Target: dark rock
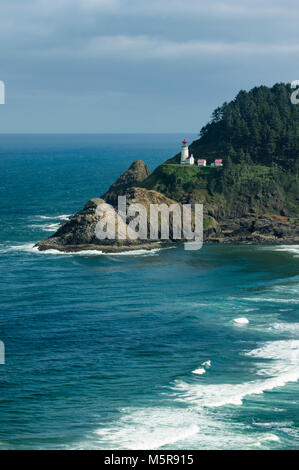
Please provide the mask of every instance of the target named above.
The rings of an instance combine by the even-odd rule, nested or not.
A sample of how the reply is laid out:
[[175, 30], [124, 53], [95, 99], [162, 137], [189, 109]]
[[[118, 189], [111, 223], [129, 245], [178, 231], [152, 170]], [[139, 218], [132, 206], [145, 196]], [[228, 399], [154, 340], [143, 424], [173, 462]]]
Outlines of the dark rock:
[[129, 168], [129, 169], [118, 178], [115, 183], [112, 184], [107, 192], [101, 196], [106, 201], [113, 206], [117, 204], [118, 196], [124, 195], [127, 189], [134, 186], [139, 186], [141, 182], [145, 180], [151, 173], [149, 167], [141, 160], [136, 160]]
[[[116, 252], [141, 248], [150, 249], [158, 246], [158, 240], [139, 239], [135, 240], [128, 238], [124, 240], [112, 239], [99, 240], [95, 234], [96, 225], [101, 218], [96, 213], [96, 208], [103, 203], [108, 203], [117, 210], [118, 196], [127, 195], [127, 205], [134, 203], [140, 203], [146, 208], [148, 219], [148, 234], [150, 229], [149, 220], [150, 204], [165, 204], [169, 207], [173, 203], [204, 203], [205, 224], [204, 240], [222, 243], [299, 243], [299, 227], [295, 217], [291, 218], [287, 209], [274, 190], [261, 192], [255, 195], [244, 193], [230, 201], [226, 200], [223, 194], [217, 198], [210, 196], [202, 189], [176, 193], [176, 186], [179, 180], [174, 178], [171, 168], [166, 165], [162, 165], [150, 176], [150, 170], [144, 162], [140, 160], [134, 162], [126, 172], [122, 174], [102, 197], [89, 200], [82, 209], [61, 225], [56, 233], [35, 245], [41, 250], [55, 249], [67, 252], [91, 249], [106, 252]], [[172, 235], [173, 220], [170, 216], [170, 240], [175, 241]], [[130, 221], [126, 219], [126, 231]], [[161, 233], [160, 228], [158, 234], [159, 241]]]
[[[94, 249], [106, 252], [113, 252], [137, 249], [148, 249], [161, 246], [156, 242], [160, 241], [160, 235], [157, 240], [143, 239], [132, 240], [128, 237], [126, 240], [111, 239], [99, 240], [96, 235], [96, 224], [102, 218], [96, 212], [97, 205], [107, 202], [100, 198], [94, 198], [87, 202], [82, 210], [77, 213], [61, 226], [55, 234], [45, 240], [43, 240], [36, 245], [41, 251], [51, 249], [55, 249], [68, 252]], [[150, 207], [151, 204], [166, 204], [168, 207], [176, 202], [155, 191], [136, 187], [127, 189], [125, 194], [127, 198], [127, 206], [131, 203], [137, 203], [141, 204], [146, 208], [148, 217], [148, 234], [150, 227], [149, 223]], [[172, 238], [172, 217], [170, 217], [170, 241]], [[126, 225], [126, 230], [129, 230], [128, 225]], [[130, 220], [125, 221], [128, 224]]]

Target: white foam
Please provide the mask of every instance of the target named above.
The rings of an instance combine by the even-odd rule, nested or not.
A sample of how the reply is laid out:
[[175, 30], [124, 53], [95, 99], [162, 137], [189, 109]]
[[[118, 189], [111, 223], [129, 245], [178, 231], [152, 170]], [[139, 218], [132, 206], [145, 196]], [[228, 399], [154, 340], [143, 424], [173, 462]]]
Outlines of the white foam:
[[[215, 384], [189, 383], [178, 381], [174, 383], [171, 407], [162, 406], [142, 408], [129, 407], [121, 410], [120, 417], [107, 426], [97, 429], [84, 443], [80, 443], [76, 448], [113, 449], [152, 449], [169, 448], [184, 449], [188, 448], [205, 449], [235, 449], [276, 448], [280, 437], [269, 431], [270, 425], [265, 426], [266, 432], [255, 430], [255, 423], [252, 424], [252, 432], [248, 432], [249, 425], [234, 423], [231, 419], [231, 410], [219, 407], [230, 405], [242, 405], [244, 398], [256, 394], [260, 394], [299, 379], [299, 340], [289, 340], [267, 342], [255, 349], [244, 354], [259, 361], [261, 378], [248, 382], [237, 384], [219, 383]], [[283, 430], [282, 426], [287, 426], [287, 422], [282, 422], [275, 425], [276, 430]]]
[[76, 449], [174, 449], [188, 449], [192, 448], [201, 450], [206, 449], [243, 449], [268, 448], [271, 441], [275, 442], [279, 438], [273, 433], [256, 431], [251, 434], [246, 431], [245, 427], [239, 423], [235, 424], [223, 413], [217, 413], [204, 410], [198, 411], [191, 408], [173, 407], [159, 406], [161, 407], [135, 408], [126, 408], [121, 411], [120, 418], [106, 427], [97, 429], [88, 439], [78, 445]]
[[236, 324], [240, 325], [244, 325], [249, 324], [249, 320], [248, 319], [244, 317], [239, 317], [241, 318], [236, 318], [233, 320]]
[[19, 252], [17, 251], [29, 252], [38, 253], [38, 249], [35, 247], [33, 246], [36, 244], [32, 243], [27, 243], [23, 244], [17, 245], [12, 245], [8, 246], [2, 245], [1, 250], [2, 253], [15, 252], [13, 251]]
[[183, 442], [187, 439], [199, 433], [199, 427], [194, 421], [194, 417], [193, 413], [186, 410], [176, 410], [169, 408], [153, 408], [137, 409], [127, 408], [122, 411], [123, 415], [120, 419], [118, 424], [96, 430], [95, 433], [100, 440], [98, 442], [99, 448], [102, 441], [104, 448], [137, 449], [156, 449], [179, 442]]
[[104, 253], [110, 256], [136, 256], [145, 255], [149, 256], [157, 254], [158, 252], [162, 250], [162, 248], [155, 248], [150, 250], [144, 249], [134, 250], [126, 251], [115, 253]]
[[126, 255], [139, 256], [152, 256], [158, 253], [162, 248], [157, 248], [149, 250], [142, 249], [116, 253], [104, 253], [100, 250], [89, 250], [73, 251], [65, 252], [54, 249], [50, 249], [42, 251], [35, 247], [35, 243], [25, 243], [27, 244], [14, 245], [8, 246], [0, 245], [0, 253], [16, 252], [21, 251], [26, 252], [30, 252], [36, 254], [60, 255], [65, 256], [75, 256], [73, 255], [84, 256], [88, 255], [91, 256], [97, 256], [101, 255], [110, 256], [122, 256]]
[[234, 322], [238, 324], [239, 325], [248, 325], [249, 321], [247, 318], [243, 317], [239, 318], [234, 318]]
[[282, 245], [280, 246], [276, 246], [272, 249], [275, 251], [277, 251], [288, 252], [297, 255], [299, 255], [299, 245]]
[[40, 230], [48, 232], [54, 232], [58, 230], [61, 226], [60, 223], [54, 223], [50, 224], [41, 224], [43, 225], [38, 224], [30, 225], [30, 227]]
[[275, 428], [280, 429], [284, 427], [290, 427], [294, 425], [294, 422], [292, 421], [282, 421], [278, 422], [275, 421], [271, 422], [253, 422], [254, 426], [262, 427], [267, 428]]
[[174, 390], [177, 394], [176, 400], [191, 404], [201, 409], [204, 407], [219, 407], [227, 405], [241, 405], [245, 397], [252, 395], [263, 393], [285, 385], [290, 382], [296, 382], [299, 378], [299, 340], [284, 340], [280, 341], [274, 341], [266, 343], [261, 347], [244, 354], [251, 357], [266, 360], [259, 372], [263, 379], [237, 384], [198, 384], [200, 383], [192, 384], [177, 380], [174, 386]]
[[250, 301], [255, 302], [265, 302], [282, 303], [299, 303], [299, 299], [289, 299], [273, 298], [255, 297], [252, 297], [248, 298], [243, 298], [242, 300]]
[[211, 367], [211, 360], [208, 360], [204, 362], [203, 361], [202, 366], [203, 366], [207, 368]]
[[52, 216], [37, 215], [30, 217], [33, 219], [50, 220], [65, 220], [69, 219], [72, 215], [73, 214], [63, 214], [61, 215], [50, 215]]
[[261, 443], [266, 441], [275, 442], [280, 442], [280, 438], [276, 435], [272, 433], [261, 437], [260, 439], [260, 443], [259, 441], [258, 444], [260, 446], [263, 444]]
[[15, 252], [20, 252], [20, 251], [29, 253], [46, 255], [44, 254], [68, 256], [69, 255], [95, 255], [104, 254], [100, 251], [94, 250], [84, 250], [77, 252], [63, 252], [55, 249], [51, 249], [43, 251], [41, 251], [36, 247], [34, 243], [28, 243], [24, 244], [7, 246], [2, 246], [2, 248], [0, 248], [0, 252], [2, 253]]
[[69, 219], [71, 216], [72, 218], [72, 214], [61, 214], [63, 215], [59, 215], [54, 218], [57, 219], [58, 219], [63, 221]]
[[191, 372], [194, 374], [200, 375], [205, 374], [206, 370], [203, 368], [199, 368], [194, 370]]
[[269, 330], [289, 333], [294, 334], [299, 334], [299, 323], [295, 323], [279, 322], [275, 322], [270, 328], [269, 326]]

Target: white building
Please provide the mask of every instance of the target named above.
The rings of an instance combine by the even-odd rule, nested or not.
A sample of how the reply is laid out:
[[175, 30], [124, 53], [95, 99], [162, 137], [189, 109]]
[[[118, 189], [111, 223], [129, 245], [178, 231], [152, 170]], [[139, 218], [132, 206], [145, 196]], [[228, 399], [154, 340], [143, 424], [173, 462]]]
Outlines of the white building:
[[223, 165], [223, 160], [221, 159], [215, 159], [215, 160], [212, 164], [211, 162], [211, 167], [222, 167]]
[[190, 165], [194, 165], [194, 158], [192, 153], [187, 159], [189, 161], [187, 163]]
[[182, 143], [181, 154], [181, 159], [180, 163], [183, 164], [194, 165], [194, 159], [193, 155], [189, 155], [189, 151], [188, 144], [186, 139], [184, 139]]
[[181, 152], [181, 164], [185, 164], [190, 162], [188, 160], [189, 154], [188, 144], [186, 139], [184, 139], [182, 143]]
[[198, 166], [206, 166], [207, 162], [206, 159], [198, 159], [197, 162]]

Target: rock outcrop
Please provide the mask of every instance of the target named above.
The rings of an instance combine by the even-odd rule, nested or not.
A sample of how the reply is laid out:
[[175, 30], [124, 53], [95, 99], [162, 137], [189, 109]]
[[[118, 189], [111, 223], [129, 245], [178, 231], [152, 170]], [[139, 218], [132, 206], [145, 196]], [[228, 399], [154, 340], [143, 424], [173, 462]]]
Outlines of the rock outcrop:
[[[66, 222], [61, 226], [55, 234], [37, 244], [38, 249], [42, 251], [53, 249], [66, 252], [76, 252], [86, 250], [98, 250], [107, 253], [111, 252], [128, 251], [138, 249], [150, 249], [160, 247], [160, 229], [156, 240], [149, 239], [150, 227], [150, 204], [164, 204], [168, 207], [176, 202], [157, 192], [158, 191], [147, 190], [143, 188], [134, 187], [129, 189], [125, 192], [127, 203], [127, 207], [133, 203], [141, 204], [145, 207], [147, 214], [147, 235], [145, 239], [139, 239], [135, 240], [129, 237], [125, 240], [113, 239], [100, 240], [96, 234], [96, 225], [101, 220], [101, 216], [97, 215], [96, 208], [102, 204], [108, 202], [101, 198], [94, 198], [87, 202], [83, 209], [74, 215]], [[127, 218], [125, 225], [126, 233], [130, 234], [132, 230], [129, 225], [134, 216]], [[173, 220], [170, 216], [170, 241], [173, 241]], [[116, 233], [118, 229], [118, 225], [116, 220]]]
[[[161, 242], [167, 242], [161, 239], [161, 231], [159, 227], [157, 240], [149, 240], [150, 226], [150, 204], [164, 204], [168, 207], [173, 204], [191, 203], [198, 202], [204, 203], [204, 241], [224, 243], [299, 243], [299, 227], [297, 218], [269, 213], [262, 213], [256, 213], [250, 203], [244, 205], [242, 200], [237, 200], [230, 206], [231, 215], [227, 217], [227, 203], [223, 197], [209, 199], [201, 188], [192, 199], [183, 200], [182, 196], [175, 198], [176, 185], [187, 185], [178, 180], [177, 175], [163, 179], [163, 174], [157, 170], [159, 178], [150, 176], [150, 170], [141, 160], [134, 162], [124, 174], [120, 176], [117, 180], [101, 198], [95, 198], [88, 201], [82, 210], [73, 215], [67, 222], [63, 223], [56, 233], [45, 240], [40, 241], [36, 246], [42, 251], [52, 249], [67, 252], [75, 252], [85, 250], [97, 250], [108, 253], [140, 249], [150, 249], [161, 246]], [[97, 214], [97, 207], [105, 203], [116, 209], [119, 195], [126, 195], [127, 208], [132, 203], [142, 204], [146, 208], [147, 216], [147, 237], [143, 239], [133, 239], [129, 236], [125, 239], [99, 239], [96, 234], [96, 227], [102, 216]], [[170, 216], [169, 242], [180, 241], [173, 236], [173, 217]], [[125, 229], [127, 234], [133, 233], [130, 224], [134, 216], [125, 218]], [[238, 212], [232, 209], [238, 204], [243, 209]], [[183, 168], [182, 172], [189, 171]], [[162, 194], [164, 188], [166, 195]], [[116, 233], [118, 227], [116, 222]]]
[[151, 173], [149, 168], [142, 160], [134, 161], [127, 171], [126, 171], [112, 184], [107, 192], [100, 197], [106, 201], [106, 202], [114, 206], [117, 204], [118, 196], [124, 195], [127, 189], [135, 186], [139, 186]]
[[220, 233], [211, 237], [211, 240], [220, 242], [241, 243], [272, 243], [299, 244], [299, 226], [296, 221], [290, 218], [276, 215], [266, 214], [261, 216], [252, 214], [248, 214], [238, 218], [233, 218], [219, 221]]

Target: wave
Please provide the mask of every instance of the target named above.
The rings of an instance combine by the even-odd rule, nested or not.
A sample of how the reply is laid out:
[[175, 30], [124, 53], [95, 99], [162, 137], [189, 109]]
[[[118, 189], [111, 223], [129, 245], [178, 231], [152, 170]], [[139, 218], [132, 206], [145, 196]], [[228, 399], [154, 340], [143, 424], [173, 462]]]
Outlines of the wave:
[[[277, 447], [280, 438], [275, 431], [289, 433], [286, 422], [277, 423], [273, 426], [261, 423], [244, 424], [231, 422], [231, 410], [224, 407], [232, 405], [242, 405], [244, 398], [269, 391], [299, 379], [299, 340], [281, 340], [264, 343], [261, 347], [242, 353], [246, 356], [256, 358], [260, 367], [258, 374], [263, 377], [250, 382], [235, 384], [221, 383], [217, 384], [189, 383], [182, 381], [176, 381], [172, 387], [172, 406], [162, 406], [137, 409], [133, 407], [122, 409], [120, 418], [108, 426], [97, 429], [90, 437], [88, 443], [81, 444], [83, 448], [124, 449], [150, 449], [173, 448], [174, 444], [176, 449], [196, 448], [201, 449], [249, 449]], [[248, 432], [249, 427], [253, 432]], [[180, 401], [180, 405], [175, 404]]]
[[278, 422], [274, 421], [268, 422], [255, 422], [254, 420], [253, 425], [259, 427], [263, 427], [268, 428], [266, 427], [273, 428], [281, 428], [290, 427], [294, 425], [294, 422], [292, 421], [284, 421]]
[[282, 245], [280, 246], [276, 246], [272, 249], [275, 251], [279, 251], [288, 252], [297, 255], [299, 255], [299, 245]]
[[249, 320], [248, 319], [244, 317], [239, 317], [241, 318], [236, 318], [233, 320], [235, 324], [236, 323], [238, 325], [245, 325], [249, 324]]
[[39, 230], [49, 232], [54, 232], [58, 230], [61, 226], [60, 223], [54, 223], [50, 224], [36, 224], [30, 225], [30, 227]]
[[47, 255], [75, 256], [73, 255], [84, 256], [88, 255], [91, 256], [97, 256], [101, 255], [106, 256], [121, 256], [125, 255], [138, 256], [152, 256], [157, 254], [163, 248], [157, 248], [150, 250], [141, 249], [139, 250], [126, 251], [117, 253], [104, 253], [99, 250], [83, 250], [79, 251], [63, 252], [55, 249], [51, 249], [43, 251], [38, 250], [34, 243], [25, 243], [27, 244], [13, 245], [8, 246], [0, 245], [0, 253], [18, 252], [22, 251], [24, 252], [38, 254]]
[[193, 374], [202, 375], [206, 373], [206, 369], [210, 368], [211, 366], [211, 360], [206, 360], [200, 365], [203, 367], [200, 367], [192, 371]]
[[259, 394], [298, 380], [299, 376], [299, 340], [266, 342], [260, 347], [242, 354], [257, 359], [261, 367], [259, 373], [263, 378], [254, 381], [237, 384], [217, 384], [191, 383], [180, 381], [175, 382], [172, 388], [174, 395], [169, 396], [167, 400], [172, 399], [171, 406], [162, 405], [155, 407], [140, 408], [128, 407], [120, 410], [120, 417], [108, 425], [97, 429], [78, 445], [77, 448], [90, 449], [153, 449], [170, 448], [183, 449], [189, 448], [204, 449], [262, 449], [277, 448], [280, 441], [280, 436], [276, 432], [288, 435], [292, 430], [293, 422], [278, 421], [272, 425], [268, 423], [235, 423], [231, 421], [231, 409], [221, 408], [231, 405], [242, 405], [244, 398], [252, 395]]
[[207, 367], [205, 368], [210, 368], [211, 366], [211, 360], [206, 360], [208, 361], [204, 361], [202, 364], [202, 366]]
[[199, 368], [192, 371], [193, 374], [201, 375], [205, 374], [206, 370], [203, 368]]
[[142, 449], [156, 449], [185, 440], [199, 433], [199, 426], [194, 421], [193, 413], [188, 410], [183, 410], [178, 413], [175, 409], [164, 407], [158, 407], [156, 408], [146, 408], [142, 409], [126, 408], [122, 410], [122, 416], [118, 422], [106, 428], [100, 428], [95, 431], [97, 448]]
[[289, 299], [273, 298], [255, 297], [250, 297], [248, 298], [244, 298], [241, 300], [256, 302], [266, 302], [283, 303], [299, 303], [299, 299]]
[[3, 247], [0, 248], [0, 253], [19, 252], [24, 252], [43, 255], [47, 254], [50, 255], [59, 255], [63, 256], [78, 255], [93, 255], [104, 254], [100, 251], [94, 250], [84, 250], [77, 252], [67, 252], [69, 253], [59, 251], [59, 250], [54, 249], [50, 249], [45, 251], [40, 251], [36, 246], [35, 248], [35, 243], [25, 243], [27, 244], [14, 245]]
[[194, 448], [199, 449], [245, 449], [268, 448], [270, 442], [278, 442], [280, 438], [272, 432], [255, 430], [252, 434], [246, 433], [246, 425], [236, 424], [228, 421], [226, 415], [215, 416], [204, 410], [199, 413], [193, 409], [176, 408], [162, 406], [137, 409], [133, 408], [122, 409], [120, 419], [109, 426], [97, 429], [85, 442], [80, 444], [77, 448], [102, 449], [159, 449], [164, 448], [173, 449], [175, 444], [176, 449]]
[[299, 334], [299, 323], [293, 323], [281, 322], [278, 322], [274, 323], [270, 328], [269, 326], [269, 330], [274, 331], [293, 334]]
[[182, 381], [177, 381], [173, 388], [177, 395], [175, 400], [184, 402], [200, 408], [208, 407], [219, 407], [229, 405], [242, 405], [244, 398], [249, 396], [263, 393], [285, 385], [290, 382], [296, 382], [299, 378], [299, 340], [282, 340], [265, 343], [261, 348], [259, 348], [243, 354], [247, 356], [260, 359], [266, 359], [265, 365], [259, 371], [259, 375], [270, 377], [263, 380], [258, 380], [237, 384], [227, 384], [207, 385], [189, 383]]
[[60, 215], [50, 215], [52, 216], [39, 215], [31, 216], [30, 218], [33, 220], [63, 220], [61, 221], [69, 219], [72, 215], [73, 214], [62, 214]]
[[4, 245], [0, 245], [0, 253], [3, 254], [16, 251], [16, 252], [20, 251], [27, 252], [38, 252], [37, 248], [34, 248], [35, 243], [25, 243], [27, 244], [13, 245], [8, 245], [10, 246]]
[[199, 449], [226, 449], [230, 448], [251, 449], [262, 447], [267, 448], [267, 441], [279, 441], [278, 437], [274, 433], [256, 431], [252, 436], [246, 433], [243, 426], [230, 423], [220, 417], [216, 418], [204, 411], [200, 414], [191, 409], [175, 408], [160, 406], [161, 407], [137, 408], [128, 408], [122, 409], [120, 419], [109, 426], [97, 429], [85, 442], [80, 444], [77, 448], [102, 449], [159, 449], [164, 448], [173, 449], [175, 444], [176, 449], [194, 448]]
[[29, 220], [37, 222], [40, 221], [44, 221], [48, 220], [49, 222], [45, 224], [37, 223], [28, 226], [36, 230], [38, 230], [48, 232], [53, 232], [57, 231], [60, 227], [61, 226], [61, 222], [65, 221], [66, 221], [72, 216], [69, 214], [60, 214], [62, 215], [49, 216], [39, 215], [31, 216]]
[[162, 248], [157, 248], [149, 250], [143, 249], [137, 250], [125, 251], [117, 253], [106, 253], [106, 255], [113, 256], [137, 256], [144, 255], [151, 256], [157, 254], [160, 250], [161, 252]]

